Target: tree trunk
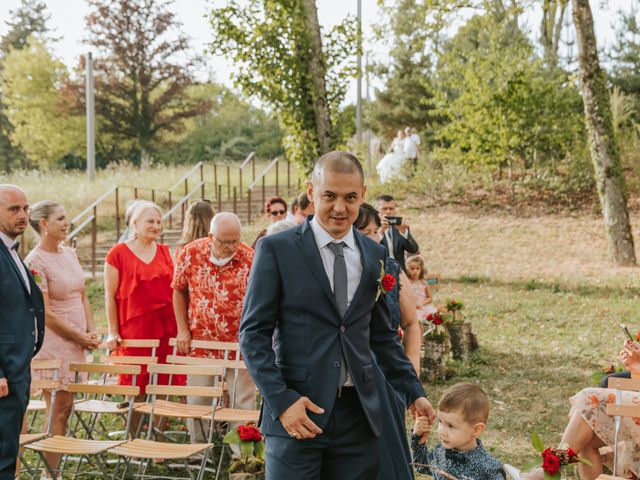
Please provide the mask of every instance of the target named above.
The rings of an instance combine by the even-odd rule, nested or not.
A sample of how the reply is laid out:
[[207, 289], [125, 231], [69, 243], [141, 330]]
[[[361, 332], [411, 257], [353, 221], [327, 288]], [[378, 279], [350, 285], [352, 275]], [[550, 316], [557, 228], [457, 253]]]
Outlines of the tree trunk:
[[331, 121], [327, 95], [325, 78], [326, 76], [326, 67], [322, 50], [322, 41], [315, 0], [302, 0], [305, 16], [305, 23], [309, 34], [310, 54], [309, 68], [311, 79], [311, 89], [312, 93], [317, 137], [321, 155], [331, 150]]
[[598, 192], [603, 212], [610, 257], [619, 266], [631, 266], [636, 264], [634, 244], [627, 206], [626, 190], [619, 151], [613, 128], [609, 95], [607, 89], [605, 74], [601, 69], [599, 63], [591, 8], [588, 0], [572, 0], [574, 22], [578, 40], [581, 89], [589, 138], [590, 148]]

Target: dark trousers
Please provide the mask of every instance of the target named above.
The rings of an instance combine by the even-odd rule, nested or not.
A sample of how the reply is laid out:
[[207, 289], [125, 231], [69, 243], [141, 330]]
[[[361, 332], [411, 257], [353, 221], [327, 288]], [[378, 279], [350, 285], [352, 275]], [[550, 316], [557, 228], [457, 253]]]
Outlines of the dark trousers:
[[611, 374], [607, 375], [604, 377], [602, 379], [599, 386], [602, 388], [609, 388], [608, 383], [609, 379], [613, 377], [618, 378], [631, 378], [631, 372], [629, 371], [620, 371], [622, 372], [618, 372]]
[[345, 388], [340, 398], [337, 398], [328, 422], [321, 435], [309, 440], [296, 440], [290, 437], [268, 436], [266, 440], [266, 480], [376, 480], [379, 463], [378, 440], [371, 430], [360, 403], [355, 388]]
[[25, 382], [9, 383], [9, 393], [7, 396], [0, 398], [0, 480], [13, 480], [15, 477], [16, 463], [19, 447], [19, 438], [22, 427], [23, 418], [28, 403], [29, 395], [29, 381], [23, 381]]

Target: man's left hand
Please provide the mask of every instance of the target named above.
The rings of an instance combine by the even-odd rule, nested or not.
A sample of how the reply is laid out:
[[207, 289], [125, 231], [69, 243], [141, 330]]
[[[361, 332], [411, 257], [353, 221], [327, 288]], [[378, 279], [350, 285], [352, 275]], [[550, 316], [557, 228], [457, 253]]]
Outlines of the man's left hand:
[[0, 398], [7, 396], [9, 393], [9, 389], [8, 382], [6, 378], [0, 378]]

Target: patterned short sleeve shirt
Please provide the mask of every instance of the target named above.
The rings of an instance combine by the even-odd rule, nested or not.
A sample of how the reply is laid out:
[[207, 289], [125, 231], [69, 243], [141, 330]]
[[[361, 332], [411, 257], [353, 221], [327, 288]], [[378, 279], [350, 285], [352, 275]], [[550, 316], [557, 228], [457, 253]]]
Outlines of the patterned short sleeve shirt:
[[[211, 251], [211, 240], [207, 237], [190, 243], [180, 249], [177, 256], [172, 288], [182, 291], [188, 290], [188, 320], [193, 339], [226, 342], [237, 342], [243, 302], [254, 253], [248, 245], [241, 242], [232, 260], [221, 268], [210, 261]], [[196, 356], [218, 356], [211, 352], [196, 349], [192, 354]]]

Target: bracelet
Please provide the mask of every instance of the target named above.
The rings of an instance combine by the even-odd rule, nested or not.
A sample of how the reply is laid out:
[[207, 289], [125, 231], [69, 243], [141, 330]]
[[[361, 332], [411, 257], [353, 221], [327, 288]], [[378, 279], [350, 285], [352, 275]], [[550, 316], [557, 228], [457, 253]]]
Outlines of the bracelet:
[[122, 338], [118, 335], [108, 334], [106, 340], [104, 341], [109, 342], [114, 340], [118, 343], [121, 339]]

